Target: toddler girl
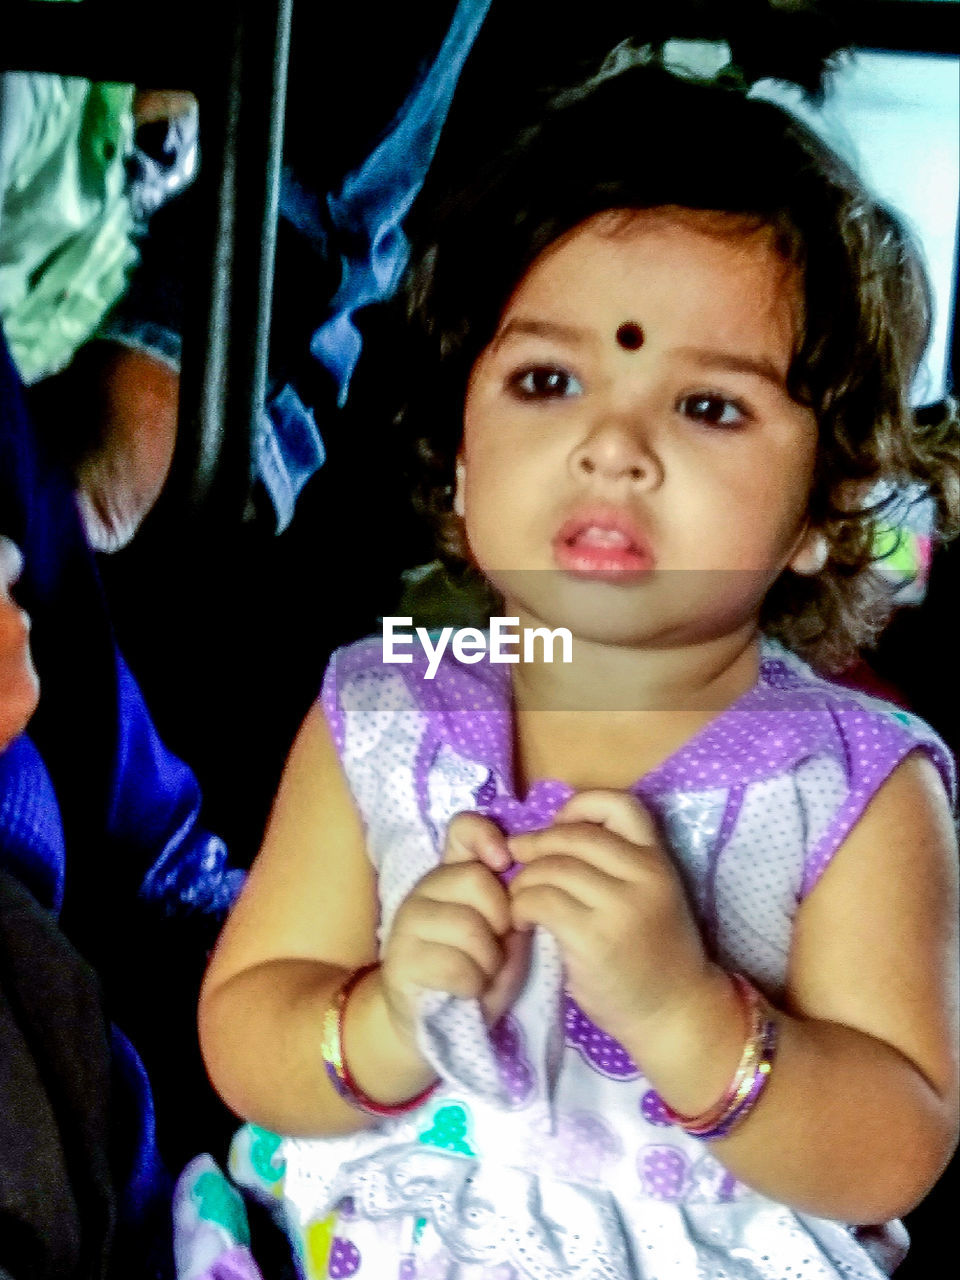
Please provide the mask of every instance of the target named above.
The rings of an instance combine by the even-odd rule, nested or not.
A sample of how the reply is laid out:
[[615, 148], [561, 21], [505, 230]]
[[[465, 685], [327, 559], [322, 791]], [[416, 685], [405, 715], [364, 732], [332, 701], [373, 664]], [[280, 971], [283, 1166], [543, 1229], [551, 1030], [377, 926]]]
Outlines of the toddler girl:
[[[399, 421], [417, 434], [446, 553], [466, 555], [520, 631], [568, 629], [573, 659], [495, 663], [478, 650], [445, 651], [433, 676], [415, 644], [407, 664], [384, 664], [380, 636], [338, 652], [293, 749], [261, 853], [210, 964], [199, 1009], [202, 1047], [215, 1087], [248, 1124], [233, 1147], [234, 1174], [282, 1198], [308, 1274], [396, 1280], [806, 1280], [887, 1275], [903, 1252], [897, 1216], [921, 1199], [949, 1159], [956, 1131], [955, 862], [950, 806], [952, 763], [939, 739], [917, 718], [815, 673], [845, 663], [882, 623], [885, 587], [870, 565], [882, 493], [918, 483], [936, 501], [945, 528], [957, 506], [956, 423], [917, 425], [907, 395], [927, 330], [927, 291], [914, 249], [843, 163], [780, 108], [644, 68], [599, 77], [564, 96], [496, 169], [441, 210], [405, 284], [411, 339], [396, 363], [411, 375]], [[377, 519], [353, 494], [350, 519]]]

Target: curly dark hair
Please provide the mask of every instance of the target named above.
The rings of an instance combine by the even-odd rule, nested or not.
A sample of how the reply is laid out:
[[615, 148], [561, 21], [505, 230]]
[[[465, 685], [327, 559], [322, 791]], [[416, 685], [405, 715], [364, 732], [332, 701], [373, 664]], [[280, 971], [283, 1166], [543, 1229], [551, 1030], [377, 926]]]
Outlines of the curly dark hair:
[[960, 519], [960, 432], [954, 403], [918, 415], [910, 406], [910, 389], [928, 338], [932, 300], [919, 253], [896, 215], [872, 198], [852, 169], [791, 113], [733, 87], [686, 80], [655, 66], [635, 66], [614, 75], [600, 75], [554, 98], [537, 123], [465, 186], [419, 211], [411, 227], [414, 248], [400, 296], [406, 324], [403, 403], [393, 418], [419, 457], [418, 505], [436, 522], [441, 555], [453, 565], [467, 556], [462, 528], [451, 510], [453, 467], [461, 436], [464, 394], [472, 366], [490, 340], [515, 286], [546, 247], [600, 211], [665, 207], [723, 213], [738, 232], [763, 230], [802, 282], [802, 308], [787, 385], [792, 398], [814, 410], [819, 426], [819, 444], [809, 518], [826, 538], [830, 556], [822, 572], [809, 578], [785, 570], [768, 595], [761, 620], [763, 628], [822, 669], [840, 669], [875, 639], [892, 609], [891, 589], [875, 568], [876, 531], [891, 498], [866, 501], [867, 494], [916, 492], [933, 498], [939, 537], [953, 536]]

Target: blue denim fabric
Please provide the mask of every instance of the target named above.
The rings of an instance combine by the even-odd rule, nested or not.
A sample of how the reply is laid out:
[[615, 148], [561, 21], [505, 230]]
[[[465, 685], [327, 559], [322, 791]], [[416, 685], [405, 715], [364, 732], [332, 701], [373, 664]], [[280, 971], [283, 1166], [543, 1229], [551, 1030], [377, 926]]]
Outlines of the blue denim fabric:
[[269, 398], [261, 416], [254, 446], [256, 471], [271, 499], [276, 517], [276, 532], [283, 532], [292, 520], [297, 498], [304, 485], [325, 461], [325, 447], [311, 409], [304, 405], [292, 384], [285, 384], [278, 393]]
[[343, 242], [341, 284], [331, 303], [331, 317], [314, 333], [310, 351], [333, 373], [339, 387], [339, 404], [345, 404], [352, 373], [361, 350], [361, 339], [351, 316], [362, 306], [387, 299], [394, 292], [407, 261], [408, 245], [401, 225], [423, 183], [439, 139], [461, 71], [489, 9], [491, 0], [461, 0], [436, 59], [403, 105], [385, 137], [356, 171], [348, 175], [338, 193], [327, 196], [331, 224]]
[[[280, 190], [280, 213], [324, 256], [339, 245], [341, 283], [329, 306], [330, 317], [314, 332], [309, 350], [331, 373], [337, 385], [339, 406], [343, 407], [361, 347], [361, 338], [352, 315], [361, 307], [391, 297], [407, 262], [408, 246], [401, 225], [423, 183], [464, 64], [490, 6], [490, 0], [461, 0], [437, 57], [406, 100], [384, 138], [357, 170], [348, 175], [338, 193], [326, 195], [326, 215], [321, 198], [305, 189], [288, 168], [283, 171]], [[279, 533], [290, 524], [299, 492], [325, 460], [325, 449], [312, 412], [289, 382], [266, 403], [254, 445], [255, 470], [273, 502]]]

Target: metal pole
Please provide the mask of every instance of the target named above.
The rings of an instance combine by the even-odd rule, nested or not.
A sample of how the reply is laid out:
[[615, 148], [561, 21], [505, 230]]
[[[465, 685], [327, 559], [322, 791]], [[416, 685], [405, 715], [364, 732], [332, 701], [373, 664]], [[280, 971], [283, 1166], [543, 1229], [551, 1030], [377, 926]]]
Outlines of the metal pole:
[[192, 504], [202, 504], [211, 517], [241, 518], [247, 508], [252, 477], [253, 448], [266, 394], [270, 322], [292, 0], [243, 0], [229, 29], [222, 33], [225, 56], [222, 72], [201, 89], [201, 166], [210, 216], [202, 218], [210, 238], [197, 244], [197, 302], [189, 308], [190, 332], [185, 335], [180, 405], [182, 449], [173, 483]]

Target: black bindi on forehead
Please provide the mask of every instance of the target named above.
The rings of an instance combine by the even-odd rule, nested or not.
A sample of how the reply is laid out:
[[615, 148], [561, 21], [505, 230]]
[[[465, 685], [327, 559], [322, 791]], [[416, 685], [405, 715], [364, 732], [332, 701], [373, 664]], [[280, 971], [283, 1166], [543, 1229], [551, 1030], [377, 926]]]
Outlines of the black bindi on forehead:
[[644, 342], [644, 334], [642, 328], [634, 322], [625, 322], [619, 326], [616, 332], [616, 341], [623, 349], [633, 351], [638, 350]]

